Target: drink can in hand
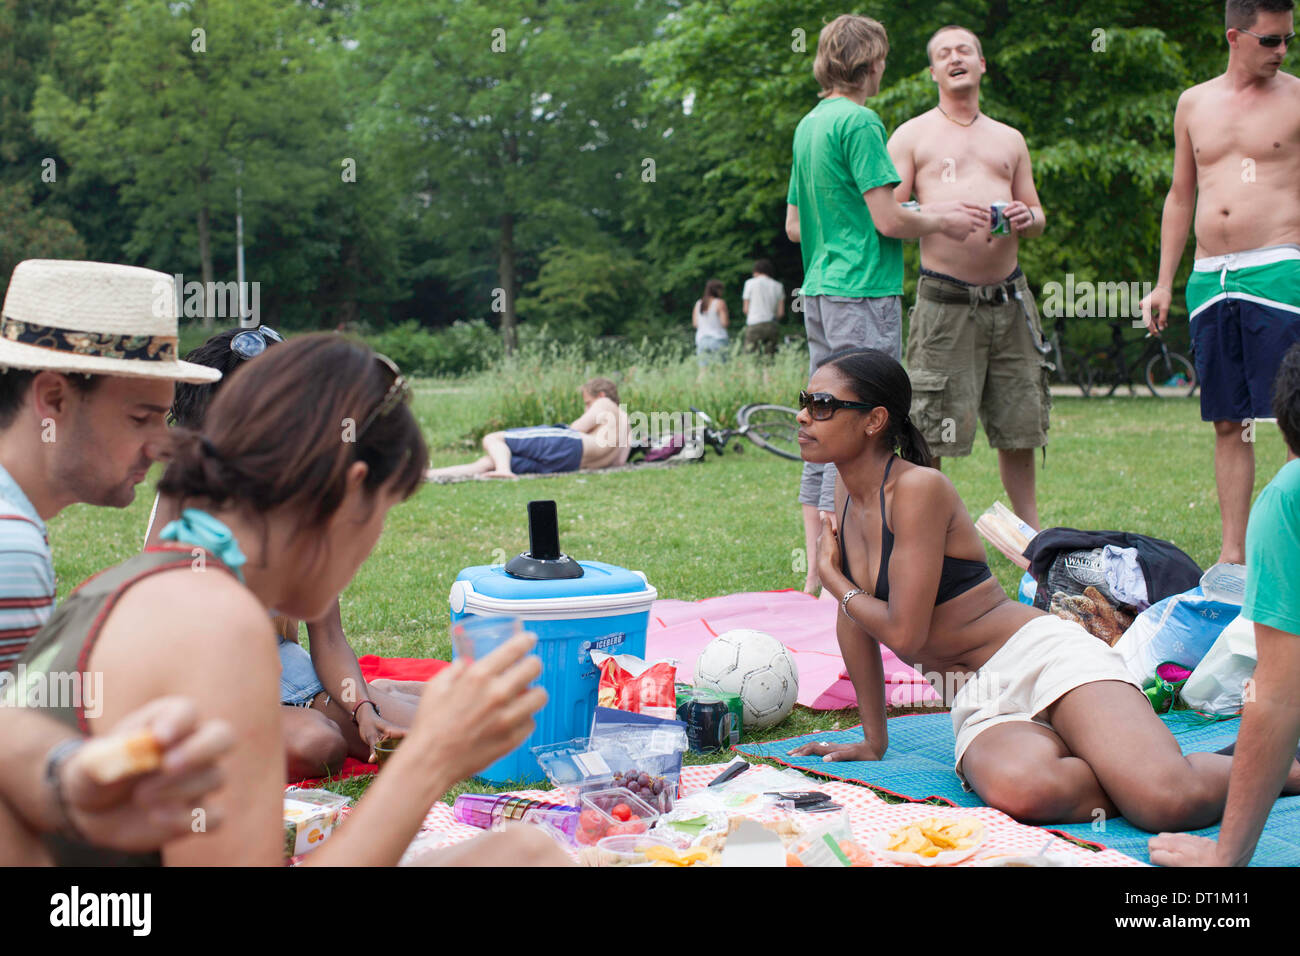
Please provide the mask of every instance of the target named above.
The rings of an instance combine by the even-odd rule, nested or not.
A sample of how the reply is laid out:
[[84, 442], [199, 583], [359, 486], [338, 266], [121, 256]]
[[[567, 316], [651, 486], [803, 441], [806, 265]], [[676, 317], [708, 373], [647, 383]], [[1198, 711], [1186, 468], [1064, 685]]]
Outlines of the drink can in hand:
[[1005, 214], [1005, 210], [1011, 203], [1003, 201], [999, 201], [991, 203], [991, 235], [998, 236], [1009, 236], [1011, 232], [1011, 225]]

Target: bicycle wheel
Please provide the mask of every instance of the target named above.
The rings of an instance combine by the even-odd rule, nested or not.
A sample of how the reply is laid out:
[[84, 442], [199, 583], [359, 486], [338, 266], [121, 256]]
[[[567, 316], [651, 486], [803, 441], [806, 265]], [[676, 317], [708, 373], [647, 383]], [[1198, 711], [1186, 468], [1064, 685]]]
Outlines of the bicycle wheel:
[[767, 404], [754, 404], [743, 406], [737, 414], [738, 430], [760, 447], [788, 460], [802, 461], [797, 439], [798, 425], [796, 420], [797, 412], [793, 409], [783, 406]]
[[[1090, 365], [1082, 355], [1067, 348], [1063, 353], [1063, 360], [1067, 366], [1068, 380], [1080, 388], [1082, 397], [1086, 398], [1090, 396], [1093, 383], [1093, 374]], [[1066, 379], [1063, 373], [1061, 378]], [[1058, 373], [1063, 371], [1058, 369]]]
[[[1180, 395], [1184, 394], [1189, 397], [1195, 394], [1198, 384], [1195, 368], [1185, 356], [1171, 350], [1163, 354], [1158, 353], [1151, 358], [1146, 365], [1145, 376], [1146, 385], [1154, 396], [1161, 397], [1161, 393], [1157, 390], [1158, 386], [1163, 387], [1172, 382], [1178, 382], [1177, 387]], [[1179, 378], [1185, 381], [1178, 383]]]

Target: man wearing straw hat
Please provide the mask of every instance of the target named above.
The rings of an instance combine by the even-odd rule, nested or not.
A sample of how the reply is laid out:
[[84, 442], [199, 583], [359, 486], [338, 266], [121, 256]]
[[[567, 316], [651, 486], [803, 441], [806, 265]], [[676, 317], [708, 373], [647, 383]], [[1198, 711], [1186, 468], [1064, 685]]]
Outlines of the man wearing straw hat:
[[78, 502], [122, 508], [132, 503], [135, 487], [162, 453], [174, 382], [210, 382], [221, 378], [218, 371], [178, 361], [174, 282], [169, 275], [133, 266], [80, 261], [26, 260], [14, 269], [0, 315], [0, 672], [9, 668], [53, 611], [55, 591], [54, 571], [45, 522], [69, 505]]

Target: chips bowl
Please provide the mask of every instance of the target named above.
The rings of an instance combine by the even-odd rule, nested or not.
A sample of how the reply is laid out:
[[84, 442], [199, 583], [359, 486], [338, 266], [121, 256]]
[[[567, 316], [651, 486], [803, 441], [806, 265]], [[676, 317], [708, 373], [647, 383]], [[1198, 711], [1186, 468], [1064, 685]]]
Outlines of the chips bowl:
[[903, 824], [873, 835], [869, 841], [870, 848], [886, 861], [911, 866], [949, 866], [965, 861], [977, 853], [985, 838], [985, 826], [975, 817], [941, 817], [935, 816]]

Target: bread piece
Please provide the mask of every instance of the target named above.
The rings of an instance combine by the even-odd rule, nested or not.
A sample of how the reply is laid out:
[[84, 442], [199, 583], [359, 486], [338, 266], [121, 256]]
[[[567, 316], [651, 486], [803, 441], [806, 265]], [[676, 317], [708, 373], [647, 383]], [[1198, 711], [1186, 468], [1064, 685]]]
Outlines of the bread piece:
[[140, 729], [125, 737], [114, 735], [92, 738], [86, 743], [77, 756], [83, 761], [91, 777], [101, 784], [111, 784], [130, 776], [146, 773], [156, 769], [161, 765], [162, 747], [152, 733], [146, 729]]

